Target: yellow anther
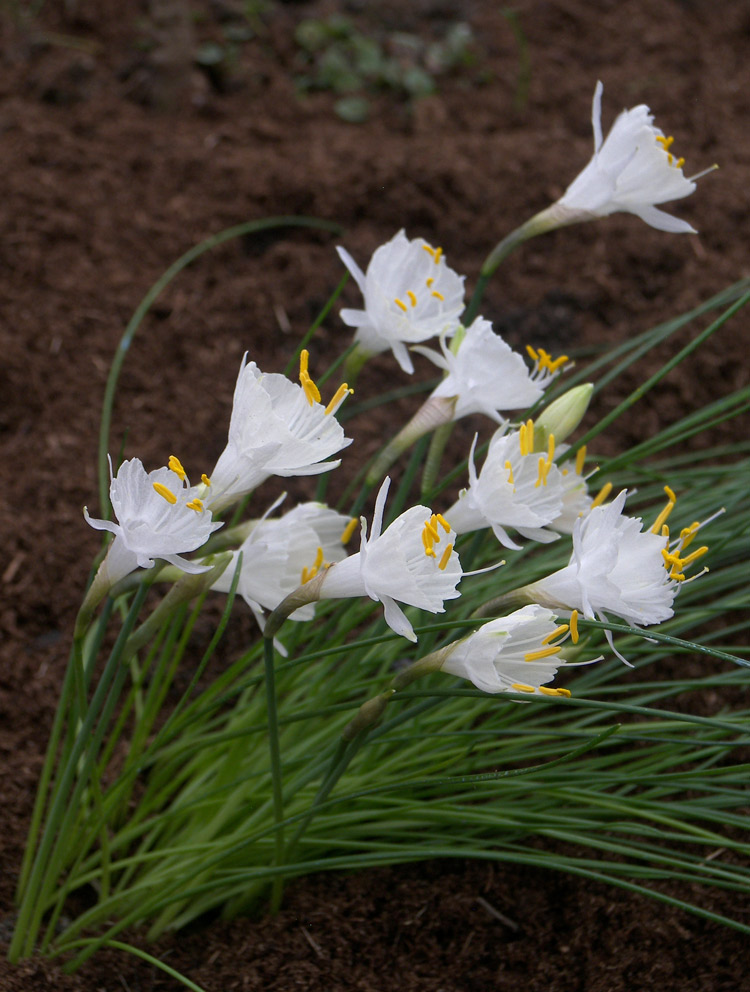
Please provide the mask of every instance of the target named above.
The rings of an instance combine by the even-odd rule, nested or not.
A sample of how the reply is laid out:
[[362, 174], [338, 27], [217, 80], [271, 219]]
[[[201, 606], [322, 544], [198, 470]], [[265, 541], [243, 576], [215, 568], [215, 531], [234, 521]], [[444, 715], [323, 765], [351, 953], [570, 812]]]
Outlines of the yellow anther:
[[667, 539], [670, 537], [670, 532], [668, 524], [663, 524], [661, 531], [661, 536]]
[[567, 633], [569, 629], [569, 625], [563, 624], [556, 627], [554, 631], [553, 631], [544, 638], [541, 643], [544, 645], [549, 644], [550, 642]]
[[556, 692], [558, 696], [563, 696], [569, 698], [571, 697], [571, 691], [565, 688], [557, 688]]
[[339, 538], [342, 545], [346, 545], [353, 535], [359, 521], [357, 517], [352, 517]]
[[312, 406], [314, 402], [320, 402], [321, 395], [317, 386], [307, 372], [300, 372], [300, 383], [310, 406]]
[[674, 503], [677, 499], [675, 494], [673, 490], [668, 486], [664, 486], [664, 491], [670, 501]]
[[426, 556], [437, 557], [433, 547], [433, 538], [431, 533], [426, 524], [422, 532], [422, 540]]
[[445, 298], [443, 294], [437, 291], [432, 291], [431, 295], [435, 298], [443, 302]]
[[328, 404], [325, 408], [325, 414], [329, 415], [337, 409], [344, 397], [348, 394], [350, 395], [354, 393], [354, 390], [349, 387], [347, 383], [342, 383]]
[[450, 525], [446, 519], [442, 514], [438, 513], [433, 515], [433, 518], [437, 520], [447, 533], [449, 533], [451, 529]]
[[608, 497], [612, 490], [613, 486], [612, 482], [607, 482], [602, 488], [592, 502], [590, 509], [600, 506]]
[[676, 168], [680, 169], [684, 166], [685, 162], [685, 161], [684, 157], [680, 157], [674, 164]]
[[662, 527], [676, 505], [676, 498], [674, 492], [668, 486], [664, 486], [664, 490], [668, 497], [669, 501], [658, 515], [651, 528], [652, 533], [657, 534], [662, 531]]
[[565, 355], [562, 355], [554, 361], [550, 361], [547, 367], [552, 374], [557, 371], [566, 364], [569, 360], [569, 356]]
[[514, 479], [512, 465], [510, 460], [505, 460], [505, 468], [508, 472], [508, 483], [514, 486]]
[[441, 247], [437, 247], [434, 252], [434, 261], [436, 265], [440, 262], [443, 251]]
[[555, 655], [561, 651], [561, 647], [558, 645], [553, 645], [531, 652], [524, 654], [524, 662], [531, 662]]
[[534, 453], [534, 423], [532, 419], [528, 419], [526, 423], [526, 433], [528, 446], [529, 450], [529, 454]]
[[525, 424], [522, 424], [519, 429], [519, 447], [521, 456], [526, 456], [529, 452], [527, 439], [526, 435], [527, 433]]
[[412, 307], [417, 307], [417, 298], [414, 292], [410, 290], [407, 290], [407, 294], [409, 298]]
[[168, 461], [168, 468], [176, 474], [177, 474], [181, 481], [186, 479], [186, 473], [181, 463], [177, 457], [171, 454]]
[[582, 475], [587, 452], [587, 448], [584, 444], [578, 450], [576, 454], [575, 468], [577, 475]]
[[685, 550], [694, 538], [700, 526], [699, 522], [695, 521], [690, 525], [680, 531], [680, 544], [681, 550]]
[[423, 249], [424, 250], [433, 257], [434, 257], [435, 253], [435, 249], [433, 248], [429, 245], [425, 245], [424, 244]]
[[186, 503], [186, 507], [193, 510], [197, 512], [203, 512], [203, 503], [201, 499], [196, 496], [194, 499]]
[[539, 354], [531, 345], [527, 344], [526, 346], [526, 350], [530, 357], [534, 361], [539, 361]]
[[427, 521], [425, 521], [425, 529], [428, 533], [434, 542], [439, 543], [440, 539], [439, 533], [435, 521], [435, 514]]
[[204, 473], [201, 476], [201, 481], [204, 486], [209, 487], [211, 486], [211, 481], [209, 477]]
[[317, 571], [321, 566], [323, 564], [324, 556], [323, 550], [321, 546], [318, 546], [316, 557], [313, 564], [313, 568]]
[[401, 300], [398, 298], [394, 298], [394, 301], [399, 308], [403, 311], [406, 312], [408, 309], [407, 305]]
[[307, 349], [303, 349], [300, 354], [300, 378], [308, 372], [309, 356], [309, 352]]
[[569, 624], [571, 639], [574, 644], [578, 643], [579, 638], [578, 623], [578, 610], [573, 610], [570, 617]]
[[656, 141], [661, 144], [665, 151], [666, 151], [670, 148], [674, 141], [674, 137], [656, 136]]
[[430, 288], [434, 283], [434, 278], [429, 276], [426, 280], [426, 284], [427, 288]]
[[440, 570], [444, 570], [449, 562], [451, 555], [453, 551], [453, 544], [449, 544], [445, 549], [441, 558], [438, 566]]
[[668, 152], [668, 163], [670, 166], [674, 164], [674, 159], [672, 154]]
[[540, 686], [538, 691], [542, 694], [549, 696], [557, 696], [560, 694], [558, 689], [554, 688], [550, 688], [545, 686]]
[[687, 567], [703, 555], [709, 551], [708, 546], [702, 546], [681, 560], [681, 567], [683, 568]]
[[155, 482], [153, 485], [154, 490], [168, 502], [173, 505], [177, 503], [177, 498], [173, 492], [168, 487], [161, 483]]
[[535, 689], [531, 686], [525, 684], [519, 683], [513, 683], [511, 687], [513, 689], [520, 692], [534, 693]]
[[538, 477], [534, 484], [535, 488], [542, 486], [546, 486], [547, 482], [547, 475], [550, 465], [544, 457], [540, 457], [538, 461]]
[[308, 575], [308, 569], [304, 566], [301, 573], [301, 584], [306, 584], [308, 580], [311, 576]]

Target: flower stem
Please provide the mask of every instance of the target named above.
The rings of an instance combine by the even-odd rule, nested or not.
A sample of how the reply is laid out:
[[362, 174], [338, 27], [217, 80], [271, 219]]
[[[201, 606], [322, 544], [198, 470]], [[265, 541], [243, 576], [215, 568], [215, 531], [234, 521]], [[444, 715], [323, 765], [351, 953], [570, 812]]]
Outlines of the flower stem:
[[[265, 683], [270, 758], [272, 779], [273, 808], [275, 828], [275, 862], [280, 868], [284, 862], [284, 840], [283, 821], [284, 817], [282, 768], [280, 749], [274, 659], [273, 637], [265, 637], [264, 643]], [[284, 877], [280, 874], [274, 877], [272, 885], [271, 913], [275, 914], [280, 907], [283, 891]]]

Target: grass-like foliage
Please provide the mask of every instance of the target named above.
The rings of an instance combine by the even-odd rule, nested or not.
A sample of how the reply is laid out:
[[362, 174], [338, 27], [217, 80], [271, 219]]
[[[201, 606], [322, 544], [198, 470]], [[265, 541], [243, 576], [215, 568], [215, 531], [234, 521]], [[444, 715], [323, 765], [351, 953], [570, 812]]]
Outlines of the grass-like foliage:
[[[438, 858], [468, 857], [549, 867], [641, 892], [749, 933], [747, 922], [714, 914], [695, 886], [750, 892], [748, 828], [747, 589], [749, 444], [710, 448], [686, 442], [750, 409], [750, 386], [721, 398], [609, 459], [594, 457], [597, 437], [636, 403], [657, 403], [659, 380], [727, 324], [750, 299], [747, 280], [688, 313], [577, 365], [537, 354], [529, 380], [540, 395], [514, 405], [521, 452], [540, 460], [534, 493], [576, 464], [583, 514], [555, 540], [525, 535], [501, 546], [488, 525], [466, 528], [446, 549], [439, 514], [425, 522], [417, 570], [432, 569], [443, 590], [438, 604], [421, 610], [379, 584], [390, 563], [374, 564], [378, 544], [397, 557], [399, 524], [417, 503], [447, 514], [447, 486], [467, 482], [467, 460], [441, 468], [450, 424], [467, 400], [447, 386], [471, 343], [478, 297], [456, 322], [444, 353], [444, 377], [425, 403], [426, 421], [392, 427], [400, 441], [384, 446], [388, 462], [412, 448], [395, 469], [379, 538], [369, 496], [381, 482], [384, 453], [363, 469], [361, 488], [337, 489], [336, 474], [322, 476], [317, 495], [368, 521], [368, 573], [356, 571], [344, 550], [333, 564], [316, 559], [287, 598], [255, 609], [266, 629], [230, 661], [218, 651], [226, 626], [250, 597], [243, 572], [256, 554], [240, 509], [248, 491], [226, 452], [202, 487], [187, 487], [174, 464], [146, 488], [160, 533], [167, 505], [205, 528], [199, 544], [121, 551], [126, 512], [124, 462], [110, 490], [118, 522], [90, 521], [115, 533], [82, 608], [40, 785], [18, 892], [19, 917], [10, 957], [63, 953], [74, 969], [100, 946], [129, 947], [118, 939], [128, 928], [146, 928], [150, 938], [217, 912], [227, 916], [279, 906], [285, 881], [306, 873]], [[586, 520], [612, 518], [617, 493], [629, 489], [627, 512], [658, 545], [659, 592], [675, 602], [659, 622], [633, 611], [551, 599], [544, 579], [566, 566]], [[549, 676], [529, 685], [515, 673], [486, 693], [455, 660], [473, 661], [475, 640], [447, 646], [506, 619], [524, 601], [567, 621], [519, 659], [551, 665]], [[602, 390], [667, 340], [674, 357], [585, 435], [574, 434], [592, 392]], [[191, 250], [155, 285], [127, 329], [108, 385], [101, 450], [104, 469], [116, 377], [144, 314], [166, 283], [206, 249], [246, 230], [244, 225]], [[322, 409], [304, 349], [335, 301], [341, 285], [299, 348], [301, 411]], [[224, 609], [211, 642], [199, 658], [192, 632], [206, 604], [218, 601]], [[365, 377], [345, 412], [356, 443], [356, 414], [391, 398], [368, 396]], [[350, 382], [375, 348], [362, 336], [341, 358]], [[418, 310], [414, 291], [393, 293], [397, 311]], [[348, 389], [341, 388], [321, 415], [328, 429]], [[450, 307], [449, 273], [432, 294]], [[601, 555], [628, 558], [603, 535]], [[315, 619], [298, 623], [293, 613], [314, 604]], [[478, 465], [488, 450], [489, 432], [471, 456]], [[422, 245], [436, 270], [442, 265], [440, 250]], [[523, 226], [516, 243], [551, 226]], [[499, 260], [497, 251], [482, 273], [479, 292]], [[503, 425], [491, 444], [504, 443], [514, 424]], [[411, 361], [397, 343], [391, 347], [403, 368]], [[458, 598], [444, 592], [463, 571]], [[560, 413], [570, 396], [579, 397], [574, 412]], [[595, 465], [597, 498], [587, 495]], [[288, 466], [265, 474], [299, 475]], [[562, 686], [548, 689], [557, 668]]]

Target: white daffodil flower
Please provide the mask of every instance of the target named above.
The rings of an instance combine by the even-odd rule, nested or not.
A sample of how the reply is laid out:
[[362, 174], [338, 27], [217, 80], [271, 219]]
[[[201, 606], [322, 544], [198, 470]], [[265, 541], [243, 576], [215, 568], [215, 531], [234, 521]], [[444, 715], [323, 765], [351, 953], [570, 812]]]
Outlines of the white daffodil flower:
[[447, 374], [425, 403], [435, 401], [433, 405], [452, 405], [452, 415], [447, 419], [456, 420], [473, 413], [482, 413], [499, 423], [504, 423], [499, 412], [528, 408], [538, 400], [561, 366], [561, 359], [542, 363], [537, 359], [534, 369], [529, 370], [521, 355], [513, 351], [500, 335], [493, 331], [491, 323], [478, 316], [466, 330], [455, 351], [447, 344], [444, 336], [440, 339], [441, 354], [430, 348], [418, 347], [414, 349], [425, 355]]
[[530, 421], [519, 430], [505, 435], [502, 428], [492, 437], [482, 471], [478, 475], [474, 463], [477, 435], [472, 444], [469, 460], [469, 487], [461, 491], [458, 501], [445, 513], [458, 535], [490, 526], [503, 547], [519, 550], [519, 546], [509, 536], [506, 528], [512, 527], [526, 538], [546, 543], [557, 539], [558, 534], [545, 528], [557, 520], [563, 509], [563, 474], [553, 462], [555, 452], [554, 437], [550, 436], [548, 450], [542, 454], [534, 452], [534, 423]]
[[366, 596], [383, 604], [386, 622], [397, 633], [415, 642], [416, 638], [412, 626], [396, 601], [435, 613], [444, 613], [444, 601], [461, 595], [456, 588], [463, 574], [458, 555], [454, 550], [455, 534], [445, 518], [420, 505], [412, 507], [403, 513], [383, 532], [382, 523], [390, 479], [386, 477], [378, 493], [369, 538], [365, 517], [361, 518], [361, 551], [331, 566], [322, 577], [318, 591], [318, 598], [342, 598]]
[[374, 252], [365, 274], [342, 246], [337, 249], [339, 256], [355, 280], [364, 297], [364, 310], [343, 309], [340, 315], [345, 324], [356, 328], [355, 339], [365, 357], [390, 349], [403, 370], [413, 374], [413, 365], [406, 346], [443, 334], [450, 335], [457, 329], [464, 302], [464, 278], [448, 267], [440, 248], [434, 248], [421, 238], [409, 240], [402, 229], [389, 241]]
[[[582, 446], [576, 453], [576, 458], [574, 462], [564, 461], [561, 467], [562, 485], [562, 509], [559, 516], [554, 520], [555, 530], [562, 534], [572, 534], [577, 519], [585, 515], [591, 508], [593, 500], [588, 490], [587, 480], [583, 473], [586, 454], [586, 446]], [[556, 448], [558, 456], [563, 455], [570, 446], [562, 444]]]
[[561, 642], [568, 630], [567, 625], [557, 626], [553, 612], [538, 605], [528, 605], [503, 618], [490, 621], [470, 635], [446, 649], [447, 657], [440, 667], [442, 671], [471, 681], [479, 689], [488, 693], [511, 692], [540, 693], [552, 696], [571, 696], [568, 689], [544, 688], [566, 663], [559, 655]]
[[641, 518], [632, 518], [623, 514], [627, 491], [623, 490], [611, 503], [594, 507], [587, 515], [576, 520], [573, 530], [573, 551], [568, 565], [554, 573], [524, 588], [526, 598], [557, 611], [579, 610], [588, 619], [614, 614], [632, 625], [647, 626], [669, 619], [673, 614], [672, 606], [678, 585], [666, 566], [663, 552], [667, 551], [668, 539], [657, 529], [644, 531]]
[[123, 461], [111, 482], [110, 498], [117, 522], [90, 517], [84, 506], [84, 517], [94, 529], [110, 531], [114, 536], [96, 580], [108, 588], [138, 567], [151, 568], [158, 557], [185, 571], [195, 573], [206, 571], [207, 567], [184, 559], [181, 554], [199, 549], [222, 523], [214, 521], [198, 495], [200, 487], [190, 487], [177, 459], [170, 459], [180, 470], [164, 467], [147, 473], [139, 458]]
[[305, 369], [301, 368], [301, 385], [297, 385], [281, 374], [262, 373], [254, 362], [248, 362], [245, 354], [237, 379], [226, 447], [211, 474], [205, 496], [206, 505], [214, 511], [225, 507], [251, 491], [272, 475], [287, 477], [319, 474], [337, 467], [341, 460], [323, 461], [351, 443], [334, 415], [349, 391], [344, 383], [326, 407], [318, 401], [320, 395]]
[[[248, 536], [234, 555], [234, 564], [242, 551], [242, 565], [237, 589], [252, 610], [262, 630], [264, 626], [264, 610], [274, 610], [288, 594], [313, 577], [322, 568], [347, 556], [343, 542], [349, 539], [357, 521], [340, 514], [321, 503], [309, 502], [297, 506], [279, 519], [265, 518], [257, 522]], [[212, 588], [216, 591], [228, 592], [233, 580], [235, 566], [231, 563]], [[306, 604], [289, 617], [297, 622], [311, 620], [314, 614], [314, 604]]]
[[682, 170], [684, 159], [675, 157], [670, 150], [673, 140], [653, 124], [653, 115], [645, 104], [620, 112], [606, 138], [602, 138], [601, 115], [602, 82], [597, 82], [592, 106], [592, 122], [594, 134], [594, 155], [586, 167], [571, 184], [554, 207], [572, 215], [562, 223], [586, 219], [585, 215], [599, 217], [622, 211], [637, 215], [652, 227], [669, 232], [695, 233], [694, 228], [687, 222], [657, 209], [656, 205], [686, 197], [695, 190], [697, 176], [687, 179]]

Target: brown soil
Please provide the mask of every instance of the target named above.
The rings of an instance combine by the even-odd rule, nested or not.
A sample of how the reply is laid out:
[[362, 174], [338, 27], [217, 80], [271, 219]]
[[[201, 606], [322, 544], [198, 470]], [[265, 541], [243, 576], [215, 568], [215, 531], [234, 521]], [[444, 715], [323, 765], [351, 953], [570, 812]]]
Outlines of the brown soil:
[[[623, 106], [648, 102], [693, 171], [721, 162], [692, 198], [669, 207], [701, 231], [699, 238], [666, 235], [624, 215], [531, 242], [508, 261], [490, 288], [483, 310], [515, 346], [529, 340], [557, 352], [593, 342], [615, 342], [693, 306], [747, 274], [750, 14], [745, 4], [667, 0], [519, 2], [515, 5], [532, 61], [526, 107], [514, 108], [519, 51], [500, 5], [491, 0], [272, 4], [218, 91], [196, 70], [181, 107], [168, 114], [152, 107], [159, 74], [137, 43], [144, 35], [140, 3], [50, 3], [32, 21], [3, 24], [0, 82], [1, 280], [0, 454], [8, 483], [1, 516], [0, 701], [3, 712], [1, 938], [12, 926], [12, 891], [76, 610], [98, 538], [81, 519], [81, 505], [96, 508], [96, 436], [104, 380], [122, 329], [146, 290], [172, 260], [207, 235], [250, 218], [302, 213], [339, 222], [346, 245], [360, 261], [401, 227], [443, 245], [453, 266], [473, 278], [495, 240], [560, 194], [591, 153], [590, 102], [596, 78], [603, 79], [606, 122]], [[323, 875], [292, 884], [276, 919], [207, 924], [199, 933], [162, 940], [153, 951], [208, 990], [445, 990], [746, 990], [746, 937], [646, 899], [555, 874], [471, 863], [434, 863], [351, 875]], [[226, 245], [204, 257], [163, 293], [126, 359], [112, 434], [152, 467], [176, 449], [187, 464], [203, 466], [221, 450], [236, 368], [246, 348], [263, 369], [278, 370], [342, 273], [329, 234], [280, 231]], [[351, 126], [335, 117], [331, 93], [295, 96], [293, 27], [301, 18], [346, 9], [367, 32], [411, 31], [435, 37], [459, 10], [475, 31], [477, 64], [441, 79], [439, 93], [411, 105], [394, 94], [378, 94], [369, 123]], [[744, 316], [660, 389], [657, 401], [609, 434], [613, 450], [747, 380], [748, 322]], [[0, 963], [0, 988], [13, 992], [177, 989], [176, 982], [126, 954], [106, 952], [70, 977], [50, 962]], [[323, 367], [348, 341], [348, 333], [332, 315], [316, 339], [313, 359]], [[233, 4], [196, 2], [198, 40], [216, 38]], [[750, 910], [730, 894], [673, 892], [745, 920]], [[350, 424], [363, 458], [388, 428], [361, 417]], [[389, 358], [382, 358], [362, 387], [403, 381]], [[598, 412], [620, 399], [636, 378], [617, 384]], [[292, 494], [308, 493], [305, 482], [291, 482]]]

